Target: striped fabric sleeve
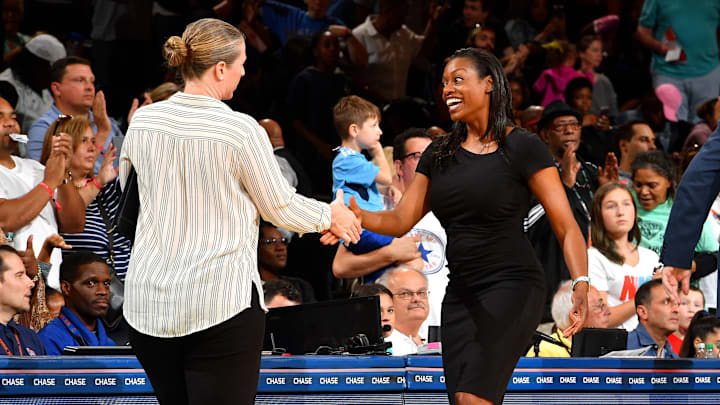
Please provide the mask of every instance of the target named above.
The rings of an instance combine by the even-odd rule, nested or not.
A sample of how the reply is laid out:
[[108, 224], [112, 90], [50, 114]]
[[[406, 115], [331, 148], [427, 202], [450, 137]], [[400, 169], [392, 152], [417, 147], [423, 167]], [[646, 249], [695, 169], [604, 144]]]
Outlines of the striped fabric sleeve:
[[242, 183], [263, 218], [274, 224], [297, 232], [301, 235], [310, 232], [320, 232], [329, 228], [331, 221], [330, 208], [328, 204], [308, 198], [296, 193], [283, 176], [272, 151], [272, 147], [267, 136], [259, 125], [254, 122], [246, 142], [239, 149], [239, 163]]

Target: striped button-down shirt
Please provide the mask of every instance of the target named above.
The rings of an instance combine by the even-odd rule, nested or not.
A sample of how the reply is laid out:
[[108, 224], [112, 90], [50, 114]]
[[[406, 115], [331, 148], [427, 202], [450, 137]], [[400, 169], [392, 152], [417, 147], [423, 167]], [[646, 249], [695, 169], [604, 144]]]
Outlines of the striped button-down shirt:
[[222, 102], [210, 97], [178, 93], [168, 100], [147, 106], [137, 111], [128, 130], [121, 155], [120, 178], [123, 186], [131, 165], [137, 170], [140, 201], [136, 235], [126, 278], [124, 313], [129, 324], [141, 333], [158, 337], [179, 337], [206, 329], [227, 320], [250, 306], [252, 287], [262, 297], [261, 281], [257, 269], [258, 215], [275, 224], [299, 233], [318, 232], [329, 228], [331, 218], [329, 205], [297, 195], [282, 176], [265, 131], [250, 116], [233, 111]]

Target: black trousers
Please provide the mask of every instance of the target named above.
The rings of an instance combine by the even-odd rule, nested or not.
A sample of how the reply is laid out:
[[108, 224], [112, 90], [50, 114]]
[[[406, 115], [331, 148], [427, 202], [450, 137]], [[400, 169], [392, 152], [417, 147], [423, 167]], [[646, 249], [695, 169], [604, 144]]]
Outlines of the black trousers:
[[137, 357], [149, 378], [160, 404], [176, 405], [189, 404], [253, 404], [258, 382], [261, 352], [265, 323], [265, 315], [260, 306], [256, 288], [252, 285], [252, 300], [251, 307], [228, 320], [211, 328], [185, 336], [174, 338], [159, 338], [143, 334], [131, 327], [129, 333], [130, 340]]

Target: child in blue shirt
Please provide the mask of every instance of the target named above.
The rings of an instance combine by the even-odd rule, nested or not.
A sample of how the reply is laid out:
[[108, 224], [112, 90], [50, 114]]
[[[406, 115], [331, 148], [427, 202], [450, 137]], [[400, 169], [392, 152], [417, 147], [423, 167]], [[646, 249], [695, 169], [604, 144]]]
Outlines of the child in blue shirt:
[[[333, 183], [332, 189], [334, 197], [338, 189], [343, 189], [345, 203], [349, 204], [350, 197], [354, 197], [359, 207], [369, 211], [379, 211], [384, 209], [382, 198], [378, 190], [378, 185], [390, 186], [392, 182], [392, 175], [380, 141], [382, 132], [379, 126], [380, 118], [380, 110], [373, 104], [357, 96], [342, 97], [333, 110], [335, 128], [340, 136], [342, 141], [332, 165]], [[394, 238], [363, 230], [360, 241], [356, 244], [349, 245], [347, 249], [356, 254], [363, 254], [389, 244]], [[378, 166], [367, 160], [362, 153], [365, 149], [378, 162]]]

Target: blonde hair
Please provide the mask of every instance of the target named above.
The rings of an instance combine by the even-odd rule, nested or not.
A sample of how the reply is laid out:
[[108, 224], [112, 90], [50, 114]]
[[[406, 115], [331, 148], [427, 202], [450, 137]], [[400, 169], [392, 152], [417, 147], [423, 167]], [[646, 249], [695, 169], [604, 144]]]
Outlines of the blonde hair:
[[164, 82], [156, 87], [150, 91], [149, 95], [153, 103], [156, 102], [166, 100], [171, 96], [177, 92], [181, 90], [181, 86], [175, 83], [171, 82]]
[[53, 134], [67, 133], [73, 138], [73, 152], [82, 141], [83, 135], [86, 130], [91, 127], [90, 121], [84, 117], [72, 117], [69, 119], [64, 119], [58, 118], [49, 126], [44, 139], [40, 161], [44, 165], [47, 161], [50, 155], [52, 148], [52, 142]]
[[222, 61], [230, 65], [239, 55], [237, 44], [244, 41], [244, 34], [234, 26], [218, 19], [204, 18], [187, 25], [182, 37], [172, 36], [166, 41], [163, 47], [163, 56], [171, 67], [179, 67], [184, 80], [198, 77], [211, 67]]

